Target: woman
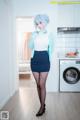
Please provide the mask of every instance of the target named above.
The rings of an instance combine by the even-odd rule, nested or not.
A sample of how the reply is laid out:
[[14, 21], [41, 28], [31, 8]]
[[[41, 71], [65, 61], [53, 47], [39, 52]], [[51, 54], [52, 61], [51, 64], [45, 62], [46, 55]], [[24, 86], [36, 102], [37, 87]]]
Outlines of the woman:
[[40, 103], [41, 105], [39, 110], [36, 115], [36, 116], [40, 116], [44, 114], [42, 113], [45, 113], [45, 106], [46, 90], [46, 81], [48, 74], [48, 73], [50, 69], [50, 64], [53, 48], [53, 41], [52, 34], [47, 31], [46, 28], [47, 24], [49, 23], [49, 19], [47, 15], [41, 14], [39, 15], [37, 15], [34, 20], [35, 25], [36, 29], [36, 31], [32, 33], [29, 44], [29, 46], [32, 50], [31, 60], [30, 64], [31, 62], [31, 69], [36, 82], [38, 92]]

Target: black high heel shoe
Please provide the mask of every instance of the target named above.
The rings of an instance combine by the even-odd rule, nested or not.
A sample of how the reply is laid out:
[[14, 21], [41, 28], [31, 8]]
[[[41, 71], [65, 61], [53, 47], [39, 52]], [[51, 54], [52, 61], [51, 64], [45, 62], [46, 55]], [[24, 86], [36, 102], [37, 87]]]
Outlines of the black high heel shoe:
[[44, 104], [44, 107], [46, 111], [46, 104]]
[[38, 116], [42, 116], [45, 112], [45, 105], [42, 111], [38, 110], [40, 111], [36, 114], [37, 118]]

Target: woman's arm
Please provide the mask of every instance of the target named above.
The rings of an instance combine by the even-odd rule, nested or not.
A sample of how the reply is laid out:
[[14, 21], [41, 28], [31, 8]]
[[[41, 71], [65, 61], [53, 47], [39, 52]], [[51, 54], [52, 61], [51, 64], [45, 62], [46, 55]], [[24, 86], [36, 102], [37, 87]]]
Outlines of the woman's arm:
[[49, 56], [50, 61], [51, 61], [52, 55], [54, 48], [54, 39], [55, 39], [52, 33], [50, 33], [49, 36], [49, 44], [48, 48]]
[[31, 50], [32, 49], [34, 48], [34, 33], [32, 33], [29, 39], [28, 46]]
[[30, 37], [29, 41], [28, 46], [31, 50], [31, 57], [33, 57], [34, 53], [34, 41], [36, 37], [36, 32], [33, 32]]

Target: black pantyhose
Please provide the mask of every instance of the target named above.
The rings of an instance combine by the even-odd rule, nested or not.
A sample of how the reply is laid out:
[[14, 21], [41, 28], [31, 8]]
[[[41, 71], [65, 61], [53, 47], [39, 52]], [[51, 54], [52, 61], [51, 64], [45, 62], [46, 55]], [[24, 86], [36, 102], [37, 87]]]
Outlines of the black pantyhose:
[[36, 81], [37, 89], [40, 102], [41, 106], [38, 112], [39, 113], [43, 111], [45, 106], [46, 92], [46, 82], [48, 74], [48, 72], [43, 72], [37, 73], [39, 72], [33, 72], [33, 75]]

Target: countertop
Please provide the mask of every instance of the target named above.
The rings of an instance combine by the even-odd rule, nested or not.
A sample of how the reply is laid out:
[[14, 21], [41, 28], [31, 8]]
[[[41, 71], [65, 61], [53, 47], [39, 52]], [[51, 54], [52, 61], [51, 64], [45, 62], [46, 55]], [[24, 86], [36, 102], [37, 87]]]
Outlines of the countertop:
[[70, 60], [80, 60], [80, 55], [79, 55], [75, 57], [70, 57], [62, 56], [58, 56], [57, 59], [61, 59]]
[[60, 57], [57, 59], [80, 59], [80, 57]]

